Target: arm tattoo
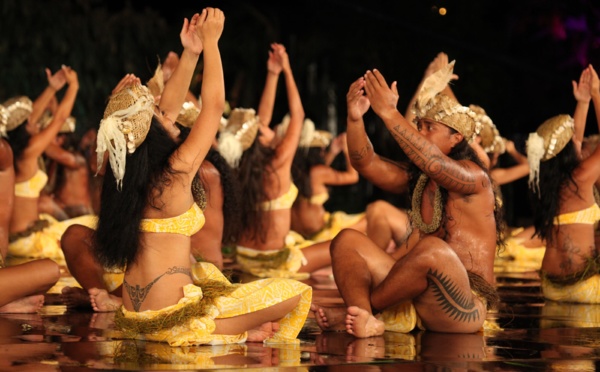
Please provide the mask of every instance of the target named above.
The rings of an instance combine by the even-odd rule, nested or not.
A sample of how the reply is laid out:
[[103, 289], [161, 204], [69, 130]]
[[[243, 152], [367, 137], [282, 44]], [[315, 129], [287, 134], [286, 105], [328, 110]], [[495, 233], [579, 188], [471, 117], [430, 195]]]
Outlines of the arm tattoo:
[[173, 266], [164, 273], [160, 275], [150, 282], [149, 284], [142, 288], [137, 284], [134, 286], [130, 285], [124, 278], [123, 284], [130, 298], [135, 311], [138, 312], [142, 304], [153, 285], [161, 278], [165, 275], [184, 274], [192, 278], [191, 270], [188, 268]]
[[439, 184], [444, 188], [464, 194], [469, 194], [475, 191], [476, 181], [474, 176], [465, 172], [461, 172], [459, 166], [445, 162], [439, 154], [439, 149], [428, 141], [421, 135], [410, 132], [405, 128], [398, 126], [391, 133], [394, 138], [411, 161], [418, 167], [425, 172]]
[[372, 150], [372, 148], [370, 144], [366, 144], [362, 149], [355, 151], [351, 151], [349, 155], [352, 160], [356, 160], [360, 161], [367, 155], [365, 154]]
[[427, 275], [428, 285], [433, 291], [438, 303], [444, 312], [450, 317], [461, 322], [469, 322], [478, 320], [480, 316], [478, 309], [477, 309], [470, 293], [466, 294], [460, 293], [460, 289], [446, 276], [430, 269]]

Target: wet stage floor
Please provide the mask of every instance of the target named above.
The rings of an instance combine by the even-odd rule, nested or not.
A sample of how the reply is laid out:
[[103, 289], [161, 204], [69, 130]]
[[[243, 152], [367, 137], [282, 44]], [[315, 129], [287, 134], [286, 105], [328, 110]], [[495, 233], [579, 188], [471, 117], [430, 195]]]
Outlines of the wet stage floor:
[[[366, 371], [393, 370], [421, 371], [442, 370], [487, 370], [502, 371], [525, 370], [564, 370], [591, 371], [600, 365], [600, 305], [570, 304], [546, 301], [541, 297], [538, 274], [534, 271], [523, 267], [497, 267], [497, 284], [502, 300], [498, 310], [488, 315], [488, 320], [496, 322], [501, 329], [474, 334], [449, 334], [416, 331], [408, 334], [386, 332], [382, 337], [357, 339], [343, 332], [321, 333], [311, 314], [299, 336], [300, 345], [265, 346], [261, 343], [219, 346], [171, 347], [165, 344], [150, 342], [113, 340], [106, 333], [112, 327], [113, 313], [95, 313], [90, 310], [69, 310], [60, 302], [59, 293], [62, 286], [75, 284], [66, 271], [58, 284], [46, 294], [46, 303], [40, 314], [0, 314], [0, 371], [86, 371], [107, 369], [152, 371], [218, 369], [304, 370], [309, 371], [334, 370]], [[321, 276], [304, 281], [313, 286], [313, 301], [323, 306], [342, 304], [333, 279], [329, 277]]]

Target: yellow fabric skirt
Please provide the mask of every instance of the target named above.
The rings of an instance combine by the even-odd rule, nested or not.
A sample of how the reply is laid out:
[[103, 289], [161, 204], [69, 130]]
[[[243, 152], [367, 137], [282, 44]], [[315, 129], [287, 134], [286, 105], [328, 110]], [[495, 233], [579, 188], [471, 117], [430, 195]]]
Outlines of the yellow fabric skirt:
[[527, 247], [523, 245], [524, 238], [514, 236], [523, 231], [523, 228], [518, 228], [513, 231], [510, 236], [505, 239], [505, 249], [496, 256], [495, 263], [495, 268], [500, 271], [508, 271], [512, 272], [517, 271], [521, 271], [540, 270], [542, 262], [546, 249], [544, 245], [537, 247]]
[[10, 243], [8, 249], [8, 255], [16, 257], [49, 258], [60, 261], [64, 261], [64, 255], [60, 246], [60, 240], [62, 235], [69, 226], [76, 224], [84, 225], [91, 228], [95, 228], [97, 223], [97, 215], [86, 215], [62, 221], [57, 220], [51, 216], [46, 214], [41, 214], [38, 218], [49, 221], [49, 226], [40, 231], [34, 232], [27, 236], [18, 239]]
[[[166, 307], [160, 310], [149, 310], [140, 312], [128, 311], [122, 307], [116, 311], [121, 311], [125, 319], [132, 320], [151, 320], [179, 310], [186, 306], [202, 300], [204, 296], [200, 284], [205, 280], [214, 280], [236, 287], [230, 294], [216, 298], [213, 304], [208, 306], [206, 316], [192, 317], [182, 321], [179, 325], [148, 334], [138, 334], [131, 338], [162, 342], [166, 342], [172, 346], [184, 346], [210, 344], [214, 345], [240, 343], [245, 342], [248, 333], [232, 335], [215, 334], [215, 319], [224, 319], [252, 313], [273, 306], [296, 296], [300, 295], [300, 300], [297, 306], [279, 321], [279, 329], [272, 338], [265, 340], [266, 344], [276, 343], [299, 344], [298, 335], [304, 325], [309, 311], [312, 298], [312, 287], [295, 280], [279, 278], [262, 279], [242, 284], [231, 284], [214, 265], [206, 262], [200, 262], [193, 266], [194, 284], [187, 285], [183, 288], [184, 296], [177, 304]], [[124, 332], [116, 337], [129, 338]]]
[[597, 274], [587, 279], [568, 286], [557, 285], [553, 283], [546, 278], [542, 276], [541, 284], [541, 288], [544, 298], [559, 302], [572, 302], [577, 303], [600, 304], [600, 274]]
[[[309, 273], [298, 273], [299, 269], [306, 264], [306, 260], [301, 250], [314, 244], [314, 241], [305, 239], [299, 234], [291, 230], [285, 238], [285, 246], [282, 250], [268, 251], [263, 251], [241, 246], [236, 247], [237, 252], [236, 261], [240, 266], [241, 270], [261, 278], [291, 278], [299, 280], [306, 280], [310, 275]], [[285, 260], [281, 261], [281, 255], [284, 249], [289, 251], [289, 254]]]
[[316, 242], [320, 242], [333, 239], [340, 231], [356, 224], [366, 216], [365, 212], [355, 214], [351, 214], [341, 211], [337, 211], [332, 213], [327, 212], [325, 215], [325, 220], [326, 224], [323, 229], [312, 236], [309, 240]]

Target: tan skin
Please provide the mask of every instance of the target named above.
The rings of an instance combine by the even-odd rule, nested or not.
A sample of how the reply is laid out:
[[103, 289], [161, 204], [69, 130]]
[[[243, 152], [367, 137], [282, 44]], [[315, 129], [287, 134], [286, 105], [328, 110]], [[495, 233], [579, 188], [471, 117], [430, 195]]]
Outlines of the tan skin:
[[[347, 150], [346, 139], [346, 134], [342, 133], [333, 140], [331, 147], [336, 148], [343, 152], [347, 165], [346, 170], [342, 171], [337, 170], [325, 164], [320, 164], [313, 166], [310, 170], [310, 177], [311, 187], [313, 195], [328, 193], [328, 186], [338, 186], [349, 185], [357, 183], [359, 179], [359, 174], [351, 165]], [[299, 232], [306, 237], [313, 235], [323, 229], [325, 225], [324, 218], [326, 211], [323, 205], [311, 203], [309, 198], [298, 197], [292, 208], [292, 230]], [[365, 233], [366, 229], [366, 219], [364, 218], [356, 224], [351, 227]]]
[[[587, 260], [598, 255], [599, 251], [595, 244], [594, 226], [589, 224], [567, 224], [561, 225], [551, 244], [546, 244], [546, 249], [541, 268], [545, 273], [556, 276], [563, 276], [580, 272], [586, 267]], [[576, 194], [574, 185], [570, 184], [562, 189], [559, 196], [560, 200], [559, 214], [569, 213], [587, 208], [594, 204], [593, 186], [600, 176], [600, 147], [597, 147], [587, 158], [583, 159], [573, 172], [573, 178], [578, 190]], [[574, 93], [577, 103], [574, 116], [575, 128], [573, 140], [579, 152], [585, 126], [585, 120], [590, 100], [593, 100], [594, 106], [600, 105], [600, 85], [598, 76], [591, 66], [584, 70], [578, 84], [574, 84]]]
[[[222, 33], [225, 19], [223, 12], [215, 8], [205, 8], [201, 14], [195, 14], [189, 22], [186, 18], [180, 36], [184, 49], [179, 63], [166, 85], [159, 104], [161, 113], [157, 111], [157, 118], [176, 139], [179, 132], [173, 124], [184, 101], [187, 90], [180, 88], [189, 86], [199, 55], [203, 53], [204, 73], [201, 95], [203, 107], [188, 137], [182, 142], [170, 159], [172, 167], [178, 172], [160, 195], [155, 194], [156, 202], [164, 206], [161, 210], [148, 207], [142, 217], [154, 219], [178, 216], [187, 211], [194, 202], [190, 186], [216, 135], [223, 112], [225, 99], [224, 79], [218, 41]], [[145, 232], [141, 236], [143, 249], [134, 263], [128, 265], [125, 275], [125, 280], [132, 285], [145, 286], [173, 267], [190, 270], [191, 239], [183, 235]], [[157, 281], [141, 302], [134, 305], [128, 291], [123, 291], [123, 307], [131, 311], [158, 310], [177, 303], [183, 296], [183, 286], [193, 283], [189, 275], [166, 275]], [[253, 313], [225, 319], [215, 319], [215, 334], [239, 334], [249, 330], [254, 330], [266, 323], [278, 320], [294, 308], [299, 300], [299, 295], [279, 304]], [[92, 305], [102, 293], [90, 290]], [[173, 251], [173, 245], [180, 248]]]
[[[58, 264], [49, 259], [33, 260], [23, 264], [0, 268], [0, 313], [32, 313], [37, 311], [43, 306], [45, 293], [57, 282], [60, 276], [60, 269]], [[14, 179], [13, 154], [10, 146], [6, 140], [0, 138], [0, 203], [3, 207], [0, 211], [0, 252], [5, 262], [8, 246], [8, 227], [14, 199]]]
[[[275, 154], [270, 165], [274, 171], [264, 177], [263, 184], [268, 200], [273, 200], [284, 194], [290, 189], [292, 181], [291, 168], [300, 137], [301, 127], [305, 117], [304, 111], [285, 47], [279, 44], [272, 44], [272, 56], [278, 60], [285, 78], [290, 118], [289, 126], [284, 137], [275, 147]], [[285, 237], [289, 233], [291, 224], [291, 209], [273, 210], [265, 212], [266, 226], [266, 238], [263, 242], [259, 237], [253, 238], [243, 233], [239, 240], [238, 245], [259, 250], [281, 250], [285, 245]], [[329, 242], [315, 244], [302, 250], [308, 264], [301, 267], [299, 272], [311, 272], [329, 265], [331, 261], [328, 248]], [[269, 131], [263, 123], [260, 131]]]
[[206, 160], [202, 163], [199, 174], [205, 185], [207, 200], [206, 207], [204, 211], [205, 219], [205, 223], [201, 230], [191, 237], [192, 251], [193, 256], [212, 263], [221, 270], [223, 269], [222, 241], [224, 221], [223, 210], [224, 196], [219, 171], [213, 164]]
[[[44, 129], [37, 133], [32, 129], [32, 135], [27, 146], [22, 155], [17, 161], [19, 169], [15, 176], [15, 182], [25, 182], [32, 178], [38, 170], [38, 159], [52, 142], [58, 133], [63, 123], [70, 116], [79, 87], [79, 83], [77, 77], [77, 73], [69, 67], [64, 66], [62, 70], [65, 76], [68, 86], [67, 90], [55, 114], [51, 123]], [[15, 206], [10, 225], [10, 232], [14, 233], [26, 230], [32, 223], [38, 219], [38, 198], [27, 198], [15, 196]], [[32, 126], [31, 121], [28, 125]]]
[[[109, 293], [103, 278], [105, 270], [94, 258], [92, 248], [92, 238], [94, 230], [85, 226], [75, 224], [67, 228], [61, 239], [61, 244], [68, 270], [83, 289], [76, 287], [65, 287], [62, 291], [61, 300], [69, 307], [85, 307], [90, 306], [90, 298], [87, 290], [92, 288], [99, 290], [103, 290], [102, 299], [96, 301], [94, 310], [100, 312], [113, 311], [122, 304], [122, 285]], [[219, 173], [212, 163], [205, 160], [201, 165], [199, 173], [206, 185], [207, 205], [204, 211], [206, 221], [202, 229], [191, 237], [191, 247], [192, 255], [212, 263], [220, 269], [223, 269], [223, 259], [221, 251], [221, 243], [223, 227], [223, 215], [222, 211], [223, 197]]]
[[[470, 333], [480, 329], [486, 317], [486, 306], [471, 291], [466, 270], [479, 274], [490, 284], [494, 283], [493, 266], [496, 247], [496, 226], [494, 218], [494, 195], [489, 177], [480, 167], [470, 161], [450, 159], [447, 155], [464, 137], [459, 133], [454, 133], [444, 124], [425, 119], [421, 119], [419, 132], [396, 110], [398, 95], [395, 81], [389, 87], [379, 70], [374, 70], [352, 83], [347, 95], [348, 111], [348, 144], [354, 167], [367, 179], [383, 189], [392, 190], [406, 189], [408, 176], [405, 168], [376, 156], [366, 134], [362, 117], [370, 106], [383, 121], [409, 159], [430, 177], [423, 194], [421, 212], [424, 222], [430, 223], [433, 215], [433, 187], [437, 185], [448, 190], [448, 201], [445, 207], [447, 223], [431, 235], [420, 233], [412, 244], [407, 245], [404, 255], [396, 259], [374, 247], [374, 243], [363, 235], [349, 230], [342, 231], [332, 242], [332, 263], [337, 285], [348, 309], [345, 319], [330, 311], [331, 318], [325, 309], [314, 307], [318, 321], [323, 328], [344, 328], [340, 321], [345, 321], [346, 331], [358, 337], [380, 336], [384, 331], [384, 324], [373, 316], [374, 309], [381, 310], [410, 299], [427, 330], [443, 332]], [[457, 290], [454, 294], [449, 293], [444, 287], [443, 282]], [[462, 315], [453, 319], [452, 311], [456, 311]]]
[[52, 143], [45, 152], [46, 156], [54, 161], [57, 166], [63, 167], [64, 177], [63, 183], [52, 194], [54, 200], [61, 209], [68, 213], [68, 217], [75, 217], [86, 214], [92, 213], [92, 203], [90, 190], [89, 173], [89, 168], [86, 160], [84, 156], [77, 152], [67, 150], [57, 143]]

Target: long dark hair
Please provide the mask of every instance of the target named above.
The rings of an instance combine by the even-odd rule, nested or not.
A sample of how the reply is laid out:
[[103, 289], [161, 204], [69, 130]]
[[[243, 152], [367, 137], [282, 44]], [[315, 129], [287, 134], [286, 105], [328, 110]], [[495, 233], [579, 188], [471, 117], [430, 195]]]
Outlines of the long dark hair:
[[264, 216], [264, 211], [259, 207], [260, 203], [267, 200], [266, 192], [264, 186], [264, 180], [267, 174], [275, 172], [271, 165], [271, 161], [275, 153], [275, 149], [261, 145], [257, 137], [251, 147], [246, 150], [241, 157], [239, 165], [234, 171], [235, 175], [243, 188], [243, 193], [240, 205], [240, 210], [241, 224], [244, 230], [243, 234], [251, 239], [255, 239], [259, 238], [262, 242], [266, 242], [266, 236]]
[[31, 134], [27, 130], [27, 123], [23, 123], [12, 130], [7, 132], [8, 141], [10, 145], [13, 152], [13, 162], [15, 173], [19, 173], [18, 165], [18, 161], [23, 153], [27, 147], [31, 138]]
[[171, 184], [173, 175], [177, 172], [171, 167], [169, 159], [178, 146], [156, 118], [153, 117], [148, 135], [144, 141], [133, 153], [127, 155], [126, 167], [121, 191], [117, 190], [116, 180], [108, 163], [103, 182], [100, 209], [98, 216], [98, 225], [95, 233], [94, 250], [98, 259], [104, 266], [122, 268], [135, 262], [139, 252], [142, 248], [140, 238], [140, 223], [145, 209], [149, 205], [154, 208], [160, 209], [164, 206], [157, 203], [158, 198], [162, 193], [165, 187]]
[[300, 197], [309, 198], [313, 195], [310, 176], [310, 171], [313, 166], [325, 164], [323, 153], [323, 149], [319, 147], [313, 147], [305, 148], [299, 147], [296, 151], [292, 165], [292, 178], [294, 183], [298, 188]]
[[[489, 171], [477, 154], [465, 139], [453, 147], [448, 156], [455, 160], [469, 160], [476, 164], [485, 171], [492, 185], [494, 196], [494, 213], [496, 228], [496, 245], [498, 251], [502, 250], [505, 245], [505, 230], [506, 226], [504, 218], [504, 214], [497, 188], [489, 175]], [[419, 176], [423, 172], [413, 164], [411, 164], [410, 171], [410, 196], [412, 199], [412, 194]], [[440, 186], [440, 191], [442, 199], [442, 205], [445, 206], [448, 199], [448, 190]], [[442, 208], [442, 222], [441, 226], [445, 226], [447, 219], [445, 208]], [[456, 133], [455, 129], [449, 128], [451, 132]]]
[[[240, 215], [239, 211], [240, 205], [240, 198], [241, 188], [237, 179], [234, 175], [234, 171], [219, 152], [211, 147], [206, 155], [205, 160], [211, 163], [218, 171], [223, 194], [223, 220], [224, 224], [221, 242], [225, 245], [235, 244], [241, 231]], [[185, 141], [191, 130], [190, 128], [176, 124], [181, 130], [180, 138]], [[211, 191], [208, 184], [203, 178], [202, 172], [200, 172], [200, 181], [205, 191], [209, 194]]]
[[533, 193], [530, 188], [529, 194], [533, 207], [533, 222], [535, 229], [534, 235], [546, 240], [546, 244], [551, 244], [553, 237], [553, 223], [554, 217], [558, 215], [561, 201], [561, 190], [565, 187], [573, 187], [578, 196], [579, 189], [573, 177], [573, 171], [576, 169], [580, 162], [574, 143], [571, 140], [554, 158], [540, 163], [539, 176], [539, 193]]

